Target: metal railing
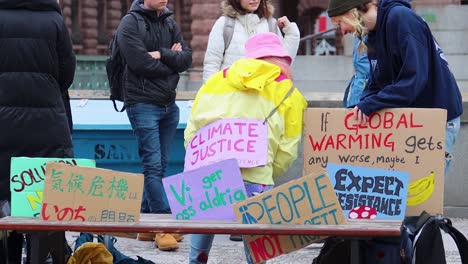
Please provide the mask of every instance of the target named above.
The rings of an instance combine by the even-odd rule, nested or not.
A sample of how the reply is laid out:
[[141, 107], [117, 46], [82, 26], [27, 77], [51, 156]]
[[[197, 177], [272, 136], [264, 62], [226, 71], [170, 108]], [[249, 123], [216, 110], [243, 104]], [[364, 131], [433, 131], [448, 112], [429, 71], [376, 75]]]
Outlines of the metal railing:
[[300, 39], [300, 42], [305, 42], [305, 46], [306, 50], [305, 51], [305, 55], [312, 55], [312, 52], [314, 44], [314, 40], [321, 38], [329, 39], [330, 38], [334, 38], [334, 34], [333, 36], [328, 36], [327, 34], [333, 31], [334, 32], [338, 28], [334, 27], [319, 33], [312, 34], [305, 36]]

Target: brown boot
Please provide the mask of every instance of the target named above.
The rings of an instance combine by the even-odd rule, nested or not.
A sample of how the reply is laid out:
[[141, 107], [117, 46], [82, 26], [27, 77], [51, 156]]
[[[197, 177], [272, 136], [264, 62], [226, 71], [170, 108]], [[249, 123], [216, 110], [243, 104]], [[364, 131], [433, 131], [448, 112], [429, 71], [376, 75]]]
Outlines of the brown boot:
[[155, 235], [155, 246], [161, 250], [162, 251], [170, 251], [178, 249], [178, 244], [175, 238], [170, 234], [159, 233]]
[[185, 237], [181, 234], [177, 233], [171, 233], [171, 234], [177, 242], [181, 242], [184, 238]]
[[154, 241], [155, 237], [155, 233], [138, 233], [137, 240], [142, 241]]

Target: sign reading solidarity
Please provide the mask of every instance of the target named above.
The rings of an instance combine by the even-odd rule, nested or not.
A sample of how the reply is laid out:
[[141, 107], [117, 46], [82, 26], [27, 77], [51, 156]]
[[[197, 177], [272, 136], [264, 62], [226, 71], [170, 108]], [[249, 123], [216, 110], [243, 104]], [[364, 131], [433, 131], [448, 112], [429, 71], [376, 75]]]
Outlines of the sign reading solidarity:
[[142, 195], [143, 189], [143, 175], [96, 168], [89, 168], [49, 162], [46, 166], [46, 176], [44, 188], [43, 206], [41, 212], [41, 219], [45, 220], [66, 221], [73, 221], [82, 222], [86, 221], [95, 222], [139, 222]]
[[11, 160], [10, 181], [11, 201], [11, 216], [32, 217], [38, 217], [40, 214], [43, 198], [44, 182], [46, 171], [46, 162], [55, 162], [67, 164], [75, 166], [94, 167], [96, 166], [96, 161], [89, 159], [55, 158], [41, 158], [19, 157], [13, 157]]
[[[311, 174], [289, 182], [257, 196], [252, 197], [244, 201], [237, 203], [233, 206], [238, 221], [247, 224], [277, 224], [334, 225], [346, 223], [346, 221], [328, 176], [324, 174], [315, 175]], [[247, 235], [243, 236], [245, 242], [250, 252], [255, 263], [262, 262], [280, 255], [285, 254], [304, 247], [322, 238], [317, 236], [281, 236], [264, 234], [266, 235]]]
[[232, 204], [246, 199], [246, 193], [240, 169], [235, 159], [229, 159], [193, 170], [174, 175], [169, 177], [163, 178], [163, 184], [174, 219], [216, 220], [235, 220]]
[[185, 158], [184, 171], [192, 170], [222, 160], [233, 158], [237, 159], [240, 168], [245, 168], [261, 166], [267, 164], [268, 154], [267, 152], [268, 148], [267, 124], [263, 124], [263, 120], [233, 118], [229, 119], [222, 119], [214, 122], [206, 126], [199, 130], [187, 145]]
[[338, 200], [345, 215], [351, 219], [404, 219], [406, 208], [406, 204], [408, 188], [409, 173], [405, 172], [364, 167], [353, 166], [342, 164], [334, 164], [328, 163], [327, 170], [332, 185], [336, 193]]
[[446, 110], [438, 109], [403, 108], [385, 109], [371, 115], [367, 124], [363, 125], [357, 124], [353, 117], [353, 112], [348, 109], [316, 108], [310, 108], [305, 111], [304, 120], [305, 125], [304, 134], [304, 171], [308, 173], [324, 171], [328, 163], [345, 164], [368, 167], [410, 172], [410, 182], [408, 186], [408, 193], [406, 215], [411, 216], [419, 215], [424, 210], [432, 214], [443, 214], [444, 173], [445, 159], [445, 142]]

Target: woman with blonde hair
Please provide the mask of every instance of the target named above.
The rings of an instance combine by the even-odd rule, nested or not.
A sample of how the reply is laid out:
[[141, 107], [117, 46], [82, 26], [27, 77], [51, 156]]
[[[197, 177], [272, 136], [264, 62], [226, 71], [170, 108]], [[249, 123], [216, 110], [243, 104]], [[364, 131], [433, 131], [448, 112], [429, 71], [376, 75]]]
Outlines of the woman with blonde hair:
[[441, 108], [447, 110], [446, 129], [446, 163], [445, 174], [447, 174], [452, 155], [451, 151], [460, 129], [460, 117], [463, 112], [462, 97], [456, 81], [450, 69], [446, 56], [435, 39], [427, 23], [411, 9], [410, 2], [402, 0], [330, 0], [328, 13], [337, 14], [344, 13], [356, 8], [363, 24], [369, 32], [366, 44], [368, 48], [368, 54], [372, 67], [368, 84], [360, 101], [353, 109], [354, 116], [358, 123], [366, 124], [370, 115], [385, 108]]
[[353, 64], [355, 72], [348, 84], [345, 91], [343, 101], [343, 106], [347, 108], [353, 107], [358, 103], [363, 92], [366, 86], [370, 71], [369, 63], [367, 55], [367, 48], [364, 43], [368, 31], [362, 26], [357, 9], [352, 9], [344, 13], [329, 11], [328, 14], [331, 19], [332, 23], [338, 27], [343, 35], [350, 33], [355, 36], [353, 50]]

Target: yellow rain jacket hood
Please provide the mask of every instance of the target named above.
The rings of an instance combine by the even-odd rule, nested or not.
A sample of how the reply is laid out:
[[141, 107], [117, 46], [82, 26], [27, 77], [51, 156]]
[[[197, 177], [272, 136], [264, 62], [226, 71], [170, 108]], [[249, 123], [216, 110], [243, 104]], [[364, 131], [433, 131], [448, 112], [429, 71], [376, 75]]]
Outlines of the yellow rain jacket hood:
[[303, 112], [308, 104], [297, 88], [280, 104], [294, 84], [282, 74], [278, 66], [262, 60], [250, 59], [240, 59], [229, 68], [214, 74], [199, 90], [193, 103], [190, 117], [185, 130], [185, 147], [189, 143], [199, 129], [215, 121], [225, 118], [240, 118], [265, 119], [278, 104], [278, 109], [268, 120], [268, 161], [265, 166], [241, 169], [244, 180], [254, 183], [273, 185], [275, 178], [283, 174], [297, 157], [298, 146], [302, 135], [303, 119]]

